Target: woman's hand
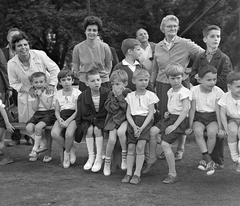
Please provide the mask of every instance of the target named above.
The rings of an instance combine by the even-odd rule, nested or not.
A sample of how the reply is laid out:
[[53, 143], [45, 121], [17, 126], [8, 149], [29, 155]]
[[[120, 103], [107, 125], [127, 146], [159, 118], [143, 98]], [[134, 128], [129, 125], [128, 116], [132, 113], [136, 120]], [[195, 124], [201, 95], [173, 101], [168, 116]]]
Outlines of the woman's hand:
[[46, 88], [46, 94], [48, 95], [52, 95], [54, 93], [55, 87], [54, 85], [47, 85]]

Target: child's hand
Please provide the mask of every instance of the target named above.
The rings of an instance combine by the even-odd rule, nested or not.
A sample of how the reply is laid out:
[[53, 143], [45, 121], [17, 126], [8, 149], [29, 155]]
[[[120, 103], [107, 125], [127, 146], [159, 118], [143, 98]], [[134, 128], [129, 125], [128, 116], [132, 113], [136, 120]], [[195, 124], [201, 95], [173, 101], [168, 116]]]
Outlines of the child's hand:
[[143, 130], [140, 126], [137, 132], [135, 137], [138, 139], [140, 136]]
[[189, 128], [185, 130], [185, 134], [188, 135], [189, 135], [193, 132], [192, 128]]
[[10, 123], [6, 123], [6, 127], [8, 132], [13, 133], [15, 129]]
[[35, 90], [35, 95], [38, 97], [40, 97], [42, 93], [42, 90]]
[[63, 121], [61, 124], [62, 129], [63, 128], [67, 128], [69, 124], [68, 121]]
[[140, 128], [138, 126], [134, 126], [136, 127], [133, 127], [134, 131], [134, 135], [137, 139], [138, 138], [140, 134], [139, 133]]
[[112, 89], [115, 96], [116, 97], [122, 94], [122, 93], [124, 89], [125, 88], [123, 88], [119, 86], [113, 85]]
[[59, 119], [58, 120], [61, 127], [61, 124], [65, 121], [61, 118]]
[[221, 129], [219, 129], [218, 133], [217, 133], [219, 138], [221, 139], [227, 136], [227, 132]]
[[168, 126], [165, 130], [165, 134], [167, 135], [174, 131], [177, 127], [175, 125], [172, 125]]
[[165, 112], [164, 114], [164, 118], [167, 119], [169, 117], [170, 113], [169, 112]]

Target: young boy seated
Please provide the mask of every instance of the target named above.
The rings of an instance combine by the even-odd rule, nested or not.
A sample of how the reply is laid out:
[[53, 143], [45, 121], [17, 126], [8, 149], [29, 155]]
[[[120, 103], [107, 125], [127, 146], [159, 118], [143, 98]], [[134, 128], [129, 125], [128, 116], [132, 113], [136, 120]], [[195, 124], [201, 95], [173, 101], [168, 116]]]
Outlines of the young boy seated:
[[165, 154], [169, 170], [167, 177], [163, 181], [163, 183], [168, 184], [178, 181], [178, 178], [175, 167], [175, 159], [174, 154], [171, 147], [171, 144], [184, 134], [187, 127], [187, 116], [189, 112], [190, 106], [190, 101], [192, 100], [192, 96], [191, 91], [182, 85], [184, 70], [180, 64], [176, 63], [173, 63], [166, 66], [166, 75], [172, 87], [168, 90], [167, 94], [168, 98], [168, 102], [167, 106], [168, 110], [167, 114], [165, 114], [165, 119], [159, 121], [155, 126], [151, 128], [150, 133], [150, 139], [157, 139], [157, 135], [161, 132], [161, 136], [160, 143]]
[[230, 91], [222, 95], [221, 99], [217, 102], [221, 106], [220, 109], [220, 115], [224, 130], [225, 130], [227, 136], [229, 148], [232, 160], [235, 162], [236, 166], [236, 171], [240, 173], [240, 139], [239, 135], [240, 115], [240, 94], [239, 90], [240, 86], [240, 72], [234, 71], [233, 71], [228, 74], [227, 79], [228, 87]]
[[[217, 71], [215, 67], [208, 65], [206, 65], [199, 68], [198, 74], [200, 85], [195, 86], [191, 88], [193, 98], [189, 115], [189, 129], [187, 129], [186, 133], [189, 134], [193, 131], [198, 145], [203, 157], [199, 164], [198, 168], [202, 170], [206, 170], [207, 175], [211, 175], [215, 172], [214, 163], [212, 160], [211, 155], [215, 146], [216, 142], [216, 136], [223, 137], [224, 133], [220, 119], [219, 107], [217, 103], [223, 94], [224, 93], [219, 87], [215, 86], [217, 79]], [[205, 140], [204, 135], [205, 129], [207, 133], [207, 141]]]

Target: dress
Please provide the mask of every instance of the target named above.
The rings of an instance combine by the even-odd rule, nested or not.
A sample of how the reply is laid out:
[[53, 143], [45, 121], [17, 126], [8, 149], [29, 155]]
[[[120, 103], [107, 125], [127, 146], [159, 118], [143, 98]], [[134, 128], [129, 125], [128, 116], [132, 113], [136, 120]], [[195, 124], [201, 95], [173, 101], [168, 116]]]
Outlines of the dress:
[[31, 86], [29, 78], [34, 72], [43, 72], [47, 75], [48, 83], [53, 85], [57, 85], [58, 81], [57, 76], [60, 70], [56, 63], [49, 58], [44, 51], [34, 50], [30, 50], [30, 64], [29, 68], [24, 67], [20, 60], [19, 61], [18, 54], [8, 61], [8, 74], [10, 86], [14, 88], [18, 93], [18, 106], [19, 122], [27, 122], [33, 114], [32, 108], [29, 104], [28, 99], [28, 91]]
[[90, 47], [87, 43], [87, 40], [84, 41], [76, 45], [73, 50], [72, 59], [73, 64], [77, 65], [78, 69], [79, 77], [80, 82], [85, 82], [86, 80], [85, 76], [88, 71], [93, 69], [97, 69], [100, 75], [103, 84], [104, 83], [109, 81], [109, 77], [112, 67], [112, 55], [111, 51], [109, 47], [106, 43], [100, 41], [96, 41], [94, 45]]

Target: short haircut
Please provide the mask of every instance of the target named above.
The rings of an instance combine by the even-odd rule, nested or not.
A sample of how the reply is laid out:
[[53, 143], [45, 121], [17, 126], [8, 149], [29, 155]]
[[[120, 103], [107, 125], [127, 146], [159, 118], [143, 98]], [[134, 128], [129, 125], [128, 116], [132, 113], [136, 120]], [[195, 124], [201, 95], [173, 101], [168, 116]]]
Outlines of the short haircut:
[[110, 82], [112, 82], [117, 79], [118, 80], [124, 83], [127, 82], [128, 82], [128, 76], [126, 71], [121, 69], [119, 69], [114, 71], [113, 71], [110, 77]]
[[101, 19], [95, 16], [87, 16], [84, 20], [83, 22], [84, 32], [88, 26], [91, 25], [96, 25], [98, 27], [98, 31], [101, 31], [102, 27], [103, 24]]
[[160, 30], [163, 32], [164, 32], [164, 28], [165, 26], [167, 21], [172, 20], [170, 21], [175, 21], [179, 26], [179, 20], [176, 16], [172, 15], [168, 15], [164, 17], [161, 22], [160, 26]]
[[136, 68], [134, 72], [133, 73], [133, 79], [136, 79], [138, 76], [143, 75], [148, 77], [149, 79], [150, 75], [147, 69], [141, 68]]
[[219, 27], [215, 25], [211, 25], [207, 26], [207, 27], [203, 29], [203, 37], [207, 37], [208, 36], [210, 31], [212, 30], [216, 30], [221, 31], [220, 27]]
[[12, 28], [8, 30], [7, 37], [8, 42], [9, 40], [9, 36], [11, 32], [15, 32], [16, 31], [20, 32], [21, 31], [17, 28]]
[[29, 43], [29, 38], [28, 37], [24, 32], [20, 31], [20, 32], [18, 35], [14, 35], [11, 42], [12, 48], [12, 49], [14, 52], [16, 48], [15, 47], [15, 43], [16, 43], [24, 39], [25, 40]]
[[180, 75], [183, 76], [184, 74], [184, 70], [182, 66], [183, 65], [178, 64], [180, 63], [173, 62], [175, 63], [171, 63], [166, 66], [166, 74], [167, 78], [171, 76], [175, 77]]
[[198, 74], [199, 78], [203, 78], [207, 73], [210, 73], [217, 74], [217, 70], [214, 66], [208, 65], [202, 65], [204, 66], [200, 66], [198, 70]]
[[121, 47], [122, 52], [125, 56], [127, 53], [128, 49], [129, 49], [133, 50], [135, 47], [139, 45], [140, 47], [141, 43], [139, 41], [133, 38], [128, 38], [124, 40], [123, 41]]
[[143, 30], [147, 32], [148, 34], [147, 30], [141, 27], [142, 28], [139, 28], [135, 33], [136, 38], [138, 33], [139, 30]]
[[231, 71], [227, 76], [227, 84], [233, 84], [234, 81], [236, 81], [240, 80], [240, 72], [238, 71]]
[[72, 79], [73, 81], [74, 79], [74, 74], [71, 70], [67, 69], [62, 69], [58, 74], [58, 76], [57, 77], [59, 82], [60, 82], [62, 78], [69, 77], [69, 75]]
[[45, 73], [43, 72], [36, 72], [32, 74], [29, 78], [30, 82], [32, 83], [33, 82], [33, 78], [38, 78], [43, 76], [45, 79], [46, 82], [47, 80], [47, 78]]
[[94, 69], [90, 70], [86, 73], [86, 81], [88, 81], [89, 77], [90, 76], [99, 74], [100, 73], [96, 70]]

